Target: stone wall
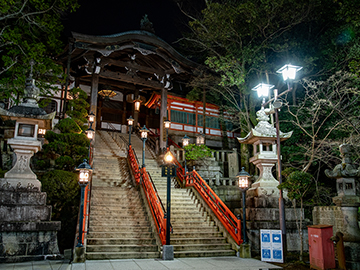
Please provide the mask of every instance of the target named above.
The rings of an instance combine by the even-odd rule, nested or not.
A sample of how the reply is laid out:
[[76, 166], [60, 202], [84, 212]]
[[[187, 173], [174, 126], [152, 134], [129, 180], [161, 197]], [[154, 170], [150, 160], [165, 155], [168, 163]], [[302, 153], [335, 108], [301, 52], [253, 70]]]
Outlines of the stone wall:
[[0, 263], [5, 262], [13, 262], [35, 260], [42, 260], [47, 255], [59, 254], [57, 239], [57, 231], [60, 230], [61, 224], [59, 221], [51, 221], [51, 206], [46, 205], [46, 193], [40, 192], [36, 189], [21, 188], [1, 187], [0, 192]]

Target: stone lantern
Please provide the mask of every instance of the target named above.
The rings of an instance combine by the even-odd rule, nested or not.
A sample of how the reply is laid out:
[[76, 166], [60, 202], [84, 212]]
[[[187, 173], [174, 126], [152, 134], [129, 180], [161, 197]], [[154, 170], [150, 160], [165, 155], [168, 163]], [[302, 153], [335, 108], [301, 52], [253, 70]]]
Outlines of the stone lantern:
[[38, 138], [38, 134], [44, 134], [46, 130], [52, 128], [52, 120], [56, 113], [47, 114], [44, 110], [38, 107], [37, 100], [39, 92], [30, 76], [26, 83], [24, 102], [7, 110], [0, 108], [0, 117], [4, 120], [11, 120], [16, 121], [15, 128], [14, 137], [8, 140], [16, 156], [16, 162], [12, 169], [6, 173], [4, 178], [0, 179], [0, 263], [7, 262], [13, 262], [35, 260], [41, 260], [45, 256], [58, 254], [57, 232], [61, 227], [61, 221], [51, 221], [52, 206], [46, 205], [46, 193], [41, 191], [41, 184], [36, 175], [32, 171], [29, 165], [32, 156], [41, 149], [42, 142]]
[[[262, 107], [257, 113], [257, 120], [259, 121], [255, 128], [251, 129], [247, 136], [243, 138], [238, 138], [238, 141], [243, 144], [253, 144], [253, 156], [250, 160], [259, 170], [259, 178], [253, 183], [248, 191], [248, 196], [254, 197], [258, 197], [262, 195], [269, 196], [271, 195], [279, 197], [279, 190], [277, 187], [280, 183], [273, 177], [272, 170], [273, 166], [277, 163], [276, 138], [276, 129], [269, 122], [269, 116], [265, 114], [265, 109]], [[291, 137], [293, 131], [286, 133], [280, 132], [280, 140], [283, 141]]]
[[16, 121], [15, 127], [14, 138], [9, 139], [8, 143], [13, 149], [16, 156], [16, 162], [13, 168], [5, 174], [5, 178], [0, 180], [0, 186], [7, 185], [13, 187], [38, 188], [39, 192], [41, 189], [41, 184], [29, 166], [31, 157], [41, 149], [42, 143], [38, 139], [38, 134], [45, 134], [46, 130], [52, 129], [52, 121], [56, 113], [47, 114], [43, 109], [38, 107], [37, 101], [39, 93], [39, 89], [34, 85], [34, 81], [31, 77], [26, 80], [25, 96], [24, 102], [7, 110], [0, 108], [0, 117], [4, 120], [12, 120]]

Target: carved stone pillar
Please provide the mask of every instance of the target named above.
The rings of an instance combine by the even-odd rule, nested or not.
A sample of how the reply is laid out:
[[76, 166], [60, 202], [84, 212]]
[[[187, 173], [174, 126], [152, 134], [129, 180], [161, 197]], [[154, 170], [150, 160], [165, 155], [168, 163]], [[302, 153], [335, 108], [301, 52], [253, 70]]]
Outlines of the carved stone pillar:
[[96, 118], [92, 126], [95, 131], [98, 126], [97, 127], [97, 123], [98, 121], [100, 125], [101, 123], [101, 115], [97, 112], [98, 93], [99, 75], [95, 73], [93, 73], [92, 78], [91, 88], [90, 103], [90, 112], [92, 112], [96, 114]]

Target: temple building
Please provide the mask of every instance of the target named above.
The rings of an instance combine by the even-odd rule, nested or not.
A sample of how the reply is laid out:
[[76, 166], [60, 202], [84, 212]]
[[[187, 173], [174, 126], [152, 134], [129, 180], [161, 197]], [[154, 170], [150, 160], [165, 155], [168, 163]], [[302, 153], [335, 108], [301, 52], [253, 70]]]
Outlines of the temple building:
[[[105, 36], [97, 36], [73, 33], [66, 52], [56, 60], [64, 66], [69, 79], [62, 88], [58, 97], [54, 97], [47, 109], [58, 111], [58, 117], [62, 117], [62, 112], [66, 111], [65, 97], [70, 98], [66, 90], [78, 86], [88, 94], [90, 106], [89, 112], [93, 112], [96, 116], [95, 129], [113, 129], [123, 132], [127, 132], [127, 120], [131, 115], [134, 119], [134, 127], [145, 126], [160, 137], [160, 149], [166, 146], [164, 120], [171, 120], [171, 126], [167, 133], [174, 143], [181, 144], [181, 139], [186, 133], [191, 139], [193, 144], [196, 135], [203, 131], [204, 106], [202, 101], [191, 101], [185, 98], [189, 90], [186, 86], [190, 79], [201, 71], [201, 66], [183, 56], [167, 43], [155, 35], [150, 23], [145, 16], [141, 24], [141, 30]], [[220, 112], [217, 105], [206, 103], [206, 131], [206, 144], [211, 147], [222, 149], [222, 136], [230, 138], [230, 148], [235, 146], [235, 138], [230, 121], [219, 121]], [[134, 104], [136, 100], [141, 101], [140, 109], [135, 111]]]

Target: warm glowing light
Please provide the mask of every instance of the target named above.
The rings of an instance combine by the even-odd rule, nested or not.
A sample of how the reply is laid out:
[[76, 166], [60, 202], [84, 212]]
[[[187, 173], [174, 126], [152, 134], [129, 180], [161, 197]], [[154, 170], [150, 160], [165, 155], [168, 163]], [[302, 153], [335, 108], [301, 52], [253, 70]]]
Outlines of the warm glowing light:
[[186, 135], [182, 138], [183, 147], [187, 146], [189, 143], [190, 142], [190, 138]]
[[133, 125], [134, 121], [134, 120], [131, 115], [127, 120], [128, 121], [128, 125], [131, 126]]
[[236, 177], [238, 178], [238, 187], [242, 189], [247, 189], [249, 186], [249, 180], [250, 176], [244, 169], [244, 167], [242, 167], [242, 170], [238, 173]]
[[164, 123], [164, 127], [167, 129], [169, 129], [171, 125], [171, 121], [167, 120], [165, 120]]
[[38, 134], [43, 135], [47, 134], [46, 133], [46, 129], [38, 129]]
[[169, 150], [165, 155], [164, 158], [165, 163], [172, 163], [173, 159], [173, 156]]

